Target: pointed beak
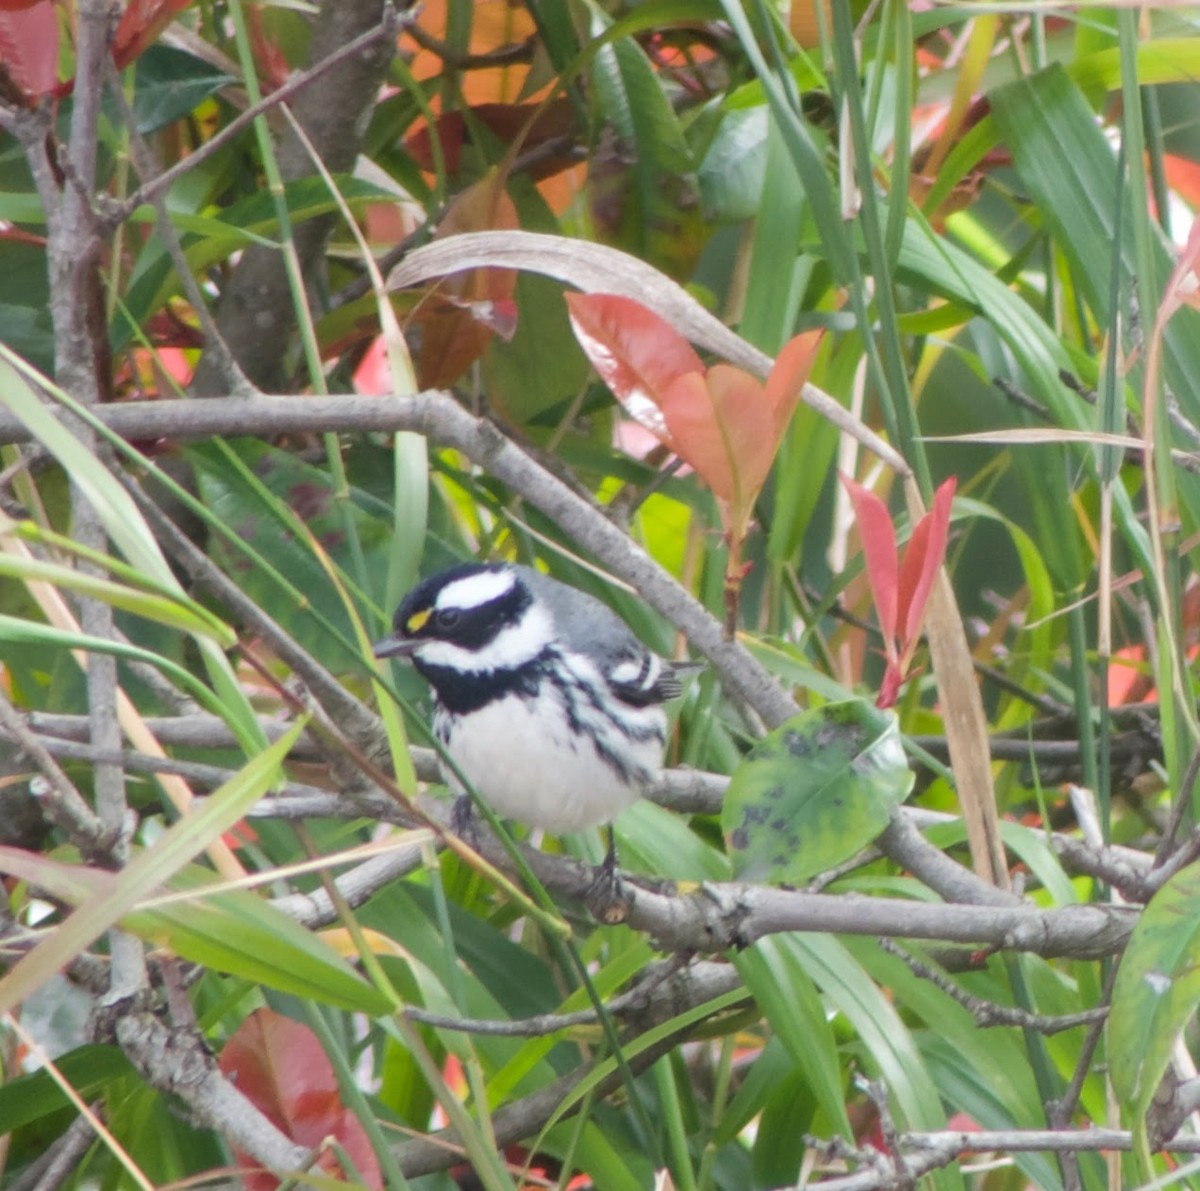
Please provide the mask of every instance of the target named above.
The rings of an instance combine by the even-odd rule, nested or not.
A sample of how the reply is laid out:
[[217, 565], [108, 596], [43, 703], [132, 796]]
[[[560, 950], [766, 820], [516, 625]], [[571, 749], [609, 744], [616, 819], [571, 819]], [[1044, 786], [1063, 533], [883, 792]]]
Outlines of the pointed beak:
[[374, 657], [381, 659], [396, 657], [401, 658], [406, 658], [411, 656], [419, 646], [420, 642], [412, 638], [404, 638], [394, 634], [374, 643], [372, 649]]

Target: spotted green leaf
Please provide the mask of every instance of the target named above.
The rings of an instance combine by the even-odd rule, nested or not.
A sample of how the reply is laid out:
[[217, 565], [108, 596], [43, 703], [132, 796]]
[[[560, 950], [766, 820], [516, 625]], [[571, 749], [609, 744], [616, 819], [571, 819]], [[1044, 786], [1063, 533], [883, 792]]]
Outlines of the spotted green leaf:
[[795, 716], [760, 742], [733, 775], [722, 813], [722, 825], [736, 871], [742, 879], [798, 883], [852, 856], [884, 830], [892, 810], [910, 791], [914, 779], [907, 766], [895, 717], [859, 699], [826, 705]]

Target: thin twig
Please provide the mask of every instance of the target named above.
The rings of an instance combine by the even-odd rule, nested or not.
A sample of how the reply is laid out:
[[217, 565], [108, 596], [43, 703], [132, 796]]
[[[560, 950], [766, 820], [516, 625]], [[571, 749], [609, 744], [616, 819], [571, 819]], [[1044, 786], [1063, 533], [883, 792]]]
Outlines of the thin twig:
[[333, 67], [381, 41], [394, 38], [400, 27], [410, 19], [408, 15], [398, 13], [391, 3], [386, 3], [378, 25], [349, 41], [328, 56], [306, 70], [296, 73], [277, 89], [241, 113], [222, 129], [184, 158], [152, 179], [146, 181], [122, 202], [110, 204], [104, 214], [104, 225], [111, 228], [128, 219], [141, 204], [149, 201], [153, 195], [163, 193], [182, 176], [222, 149], [250, 126], [261, 115], [289, 99], [315, 81]]
[[1003, 1006], [970, 994], [947, 975], [928, 965], [891, 939], [881, 937], [878, 941], [882, 949], [902, 959], [914, 974], [930, 982], [970, 1012], [976, 1023], [980, 1028], [1011, 1027], [1027, 1028], [1048, 1035], [1106, 1020], [1109, 1011], [1104, 1007], [1063, 1015], [1039, 1015], [1017, 1007]]

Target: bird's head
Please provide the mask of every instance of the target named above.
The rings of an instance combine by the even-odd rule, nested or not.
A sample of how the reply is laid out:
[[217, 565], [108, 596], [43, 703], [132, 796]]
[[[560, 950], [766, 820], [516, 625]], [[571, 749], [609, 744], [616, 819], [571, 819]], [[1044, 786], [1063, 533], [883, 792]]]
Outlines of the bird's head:
[[392, 634], [374, 645], [374, 656], [410, 658], [421, 668], [447, 668], [462, 672], [481, 672], [515, 668], [534, 660], [553, 639], [553, 624], [546, 610], [540, 606], [518, 568], [505, 564], [468, 564], [458, 565], [422, 581], [403, 599], [394, 617]]

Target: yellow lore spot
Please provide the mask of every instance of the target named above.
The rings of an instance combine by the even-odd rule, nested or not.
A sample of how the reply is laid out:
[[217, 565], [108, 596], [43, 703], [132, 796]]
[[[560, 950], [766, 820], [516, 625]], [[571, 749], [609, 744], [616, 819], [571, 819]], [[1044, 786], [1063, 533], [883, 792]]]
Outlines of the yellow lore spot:
[[411, 634], [416, 634], [426, 624], [433, 612], [433, 608], [425, 608], [415, 613], [409, 617], [406, 623], [406, 631]]

